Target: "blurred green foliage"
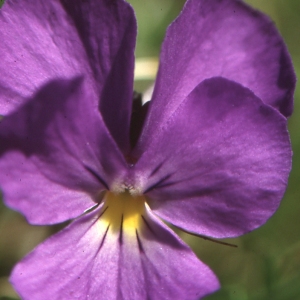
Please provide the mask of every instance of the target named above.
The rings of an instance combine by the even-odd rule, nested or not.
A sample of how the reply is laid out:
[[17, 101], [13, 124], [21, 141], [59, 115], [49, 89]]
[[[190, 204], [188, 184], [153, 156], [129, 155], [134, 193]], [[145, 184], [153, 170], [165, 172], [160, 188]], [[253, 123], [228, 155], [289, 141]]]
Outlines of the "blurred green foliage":
[[[208, 300], [293, 300], [300, 299], [300, 200], [300, 181], [300, 135], [298, 131], [300, 127], [300, 91], [297, 87], [295, 98], [295, 111], [289, 122], [289, 126], [294, 154], [292, 171], [290, 177], [288, 189], [280, 207], [277, 212], [265, 225], [251, 233], [228, 242], [237, 244], [239, 248], [231, 248], [190, 236], [184, 233], [179, 233], [184, 240], [189, 244], [201, 260], [208, 264], [215, 272], [220, 279], [222, 286], [220, 291], [206, 298]], [[8, 283], [7, 278], [12, 267], [22, 256], [57, 229], [49, 227], [38, 227], [30, 226], [21, 215], [8, 209], [0, 201], [0, 300], [9, 299], [17, 296]], [[158, 57], [161, 43], [167, 26], [177, 15], [184, 4], [184, 0], [130, 0], [136, 11], [139, 28], [136, 53], [136, 57]], [[248, 0], [247, 2], [268, 14], [275, 22], [286, 42], [294, 62], [296, 73], [300, 75], [300, 17], [300, 0], [295, 0]], [[141, 91], [151, 82], [135, 82], [135, 88]], [[0, 6], [4, 1], [0, 0]]]

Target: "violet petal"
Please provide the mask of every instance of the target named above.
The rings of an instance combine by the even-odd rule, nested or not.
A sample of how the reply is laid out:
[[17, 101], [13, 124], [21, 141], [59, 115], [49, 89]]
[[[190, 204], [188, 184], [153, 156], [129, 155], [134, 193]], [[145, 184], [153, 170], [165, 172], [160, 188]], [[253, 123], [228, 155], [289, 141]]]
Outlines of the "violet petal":
[[68, 79], [73, 78], [77, 75], [85, 75], [87, 80], [91, 83], [90, 89], [95, 90], [93, 79], [85, 50], [74, 27], [59, 1], [44, 1], [40, 0], [32, 1], [21, 0], [17, 1], [6, 1], [0, 11], [0, 38], [1, 42], [0, 47], [0, 71], [1, 75], [0, 84], [1, 99], [0, 106], [0, 114], [6, 115], [32, 96], [42, 85], [53, 79], [62, 78]]
[[152, 101], [153, 108], [149, 111], [148, 130], [153, 131], [157, 130], [156, 126], [166, 113], [176, 108], [183, 99], [204, 79], [220, 76], [237, 82], [250, 89], [263, 101], [279, 110], [284, 116], [290, 116], [293, 108], [293, 93], [295, 86], [295, 77], [291, 60], [284, 43], [273, 23], [267, 16], [251, 8], [242, 1], [232, 0], [188, 0], [180, 16], [169, 27], [161, 50], [160, 65]]
[[101, 207], [89, 214], [76, 220], [65, 229], [48, 239], [20, 262], [16, 266], [13, 271], [10, 280], [24, 300], [30, 300], [51, 299], [55, 300], [66, 299], [102, 299], [111, 300], [118, 299], [129, 300], [154, 299], [195, 300], [217, 290], [219, 286], [217, 278], [207, 266], [198, 260], [191, 250], [165, 225], [154, 217], [148, 212], [143, 229], [133, 236], [124, 235], [122, 245], [120, 243], [118, 234], [112, 230], [110, 226], [102, 226], [100, 214]]
[[140, 149], [142, 155], [135, 167], [136, 179], [140, 187], [149, 197], [148, 203], [155, 213], [169, 222], [186, 230], [213, 237], [233, 237], [243, 234], [260, 226], [275, 212], [285, 191], [291, 166], [291, 149], [286, 120], [278, 111], [265, 104], [250, 91], [236, 83], [222, 78], [212, 78], [201, 83], [177, 108], [164, 122], [160, 124], [160, 128], [144, 141], [148, 148]]
[[121, 149], [125, 152], [129, 150], [129, 128], [132, 98], [133, 82], [134, 54], [136, 31], [136, 23], [133, 11], [129, 4], [122, 0], [109, 1], [105, 0], [70, 1], [66, 0], [62, 1], [57, 0], [47, 1], [40, 0], [32, 1], [18, 0], [20, 1], [6, 1], [0, 11], [0, 59], [1, 63], [0, 68], [1, 77], [0, 82], [1, 101], [0, 106], [0, 114], [5, 115], [12, 111], [29, 98], [43, 85], [58, 78], [70, 79], [79, 76], [83, 76], [93, 94], [93, 99], [98, 103], [108, 128]]
[[11, 207], [23, 213], [31, 223], [40, 224], [51, 224], [64, 221], [77, 216], [100, 200], [98, 198], [100, 190], [109, 189], [111, 183], [126, 171], [126, 167], [123, 157], [114, 141], [107, 130], [99, 112], [97, 104], [93, 99], [91, 92], [81, 79], [76, 79], [72, 81], [55, 81], [46, 86], [30, 101], [13, 113], [5, 117], [0, 124], [0, 185], [3, 190], [5, 203]]
[[98, 86], [100, 98], [99, 106], [104, 120], [111, 133], [121, 148], [125, 151], [129, 150], [129, 130], [133, 91], [134, 51], [137, 31], [135, 18], [133, 10], [129, 4], [122, 0], [89, 0], [81, 1], [67, 0], [61, 0], [66, 10], [71, 17], [86, 51], [89, 62]]

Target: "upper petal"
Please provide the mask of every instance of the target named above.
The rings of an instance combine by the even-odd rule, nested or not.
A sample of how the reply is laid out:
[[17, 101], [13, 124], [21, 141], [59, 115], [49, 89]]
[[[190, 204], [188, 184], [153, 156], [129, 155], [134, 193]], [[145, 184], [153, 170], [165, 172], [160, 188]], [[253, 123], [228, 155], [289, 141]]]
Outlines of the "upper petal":
[[123, 0], [89, 0], [83, 1], [65, 0], [61, 0], [62, 3], [69, 15], [70, 15], [86, 51], [88, 59], [99, 89], [100, 97], [100, 101], [99, 106], [104, 120], [111, 133], [121, 148], [125, 151], [129, 149], [129, 130], [133, 91], [134, 52], [137, 30], [136, 25], [136, 21], [133, 10], [129, 4]]
[[58, 0], [50, 1], [30, 1], [18, 0], [20, 1], [6, 0], [0, 11], [0, 71], [1, 75], [0, 84], [0, 113], [5, 116], [33, 95], [42, 85], [55, 78], [72, 78], [78, 75], [85, 75], [91, 80], [91, 72], [86, 53], [77, 33], [69, 17], [61, 5]]
[[291, 151], [286, 119], [276, 110], [265, 104], [252, 93], [238, 84], [222, 78], [213, 78], [203, 82], [183, 101], [175, 112], [161, 124], [158, 130], [151, 135], [150, 140], [145, 139], [148, 148], [139, 149], [142, 155], [135, 167], [137, 185], [149, 196], [149, 206], [162, 218], [186, 230], [214, 237], [233, 237], [247, 232], [263, 224], [276, 210], [286, 188], [291, 165]]
[[148, 117], [150, 124], [146, 130], [154, 130], [153, 124], [174, 110], [185, 97], [204, 79], [219, 76], [235, 81], [250, 89], [263, 101], [279, 110], [283, 115], [287, 116], [291, 114], [293, 106], [293, 93], [295, 86], [295, 76], [290, 57], [283, 41], [273, 23], [263, 14], [252, 9], [241, 1], [235, 0], [188, 0], [180, 16], [169, 27], [161, 49], [160, 65], [153, 96], [150, 113]]
[[71, 81], [56, 81], [47, 85], [29, 101], [13, 113], [5, 117], [0, 124], [0, 185], [3, 190], [5, 203], [23, 213], [31, 223], [48, 224], [64, 221], [82, 214], [84, 210], [94, 205], [100, 191], [109, 188], [113, 181], [127, 169], [123, 157], [114, 141], [110, 135], [100, 115], [97, 104], [93, 99], [93, 94], [81, 79], [75, 79]]
[[163, 300], [167, 299], [182, 300], [195, 300], [215, 291], [219, 288], [218, 280], [210, 269], [206, 265], [199, 261], [189, 248], [164, 225], [148, 212], [145, 216], [138, 216], [143, 224], [142, 228], [137, 228], [133, 236], [126, 235], [126, 230], [124, 229], [122, 243], [119, 237], [119, 229], [115, 232], [112, 224], [107, 224], [101, 221], [107, 211], [100, 207], [90, 214], [78, 219], [65, 229], [49, 239], [38, 247], [18, 264], [13, 271], [11, 281], [24, 300], [35, 300], [46, 299], [59, 300], [78, 299], [135, 300], [148, 299]]
[[130, 145], [128, 139], [133, 79], [134, 50], [136, 31], [136, 25], [134, 15], [130, 6], [122, 0], [109, 1], [105, 0], [74, 1], [62, 0], [43, 1], [43, 0], [29, 1], [21, 0], [17, 1], [7, 0], [0, 12], [0, 71], [1, 75], [0, 84], [0, 114], [5, 115], [15, 109], [47, 82], [57, 78], [73, 78], [77, 75], [84, 76], [89, 88], [94, 94], [94, 99], [100, 107], [109, 130], [121, 148], [126, 151]]

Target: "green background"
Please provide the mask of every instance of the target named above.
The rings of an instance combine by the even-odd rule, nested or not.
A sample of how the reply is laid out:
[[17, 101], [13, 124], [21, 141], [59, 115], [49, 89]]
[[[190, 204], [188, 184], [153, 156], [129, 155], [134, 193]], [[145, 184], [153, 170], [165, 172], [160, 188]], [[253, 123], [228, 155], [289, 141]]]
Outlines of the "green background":
[[[233, 248], [221, 245], [182, 233], [177, 232], [192, 248], [201, 260], [208, 264], [214, 271], [220, 279], [222, 286], [220, 291], [206, 298], [210, 300], [295, 300], [300, 299], [300, 192], [300, 133], [300, 90], [297, 88], [295, 96], [295, 110], [293, 115], [289, 120], [289, 126], [294, 154], [293, 161], [293, 168], [290, 176], [288, 189], [279, 209], [276, 213], [265, 225], [249, 234], [236, 239], [226, 240], [228, 242], [236, 244], [239, 248]], [[8, 209], [0, 201], [0, 300], [8, 299], [7, 297], [17, 298], [7, 279], [13, 265], [48, 236], [59, 229], [58, 227], [30, 226], [21, 215]], [[182, 0], [131, 0], [137, 15], [139, 30], [136, 54], [137, 58], [158, 57], [161, 43], [167, 26], [179, 13], [184, 3]], [[248, 3], [268, 14], [273, 19], [287, 44], [293, 60], [296, 72], [300, 75], [300, 0], [249, 0]], [[135, 83], [136, 90], [142, 91], [152, 83], [140, 80]]]

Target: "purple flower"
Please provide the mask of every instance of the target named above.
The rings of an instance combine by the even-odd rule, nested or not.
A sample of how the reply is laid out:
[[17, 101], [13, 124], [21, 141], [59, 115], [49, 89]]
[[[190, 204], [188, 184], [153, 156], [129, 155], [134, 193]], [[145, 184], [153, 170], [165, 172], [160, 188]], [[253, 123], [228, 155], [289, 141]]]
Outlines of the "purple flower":
[[153, 96], [142, 131], [134, 147], [129, 146], [133, 83], [134, 49], [136, 33], [136, 21], [131, 7], [122, 0], [7, 0], [0, 13], [0, 109], [5, 116], [0, 125], [0, 183], [6, 204], [24, 214], [31, 224], [53, 224], [73, 219], [69, 226], [40, 245], [14, 268], [10, 280], [23, 299], [35, 300], [48, 299], [176, 299], [181, 300], [198, 299], [218, 289], [220, 284], [213, 272], [161, 221], [159, 217], [187, 231], [214, 238], [237, 237], [262, 225], [275, 212], [285, 191], [291, 166], [291, 149], [285, 119], [292, 113], [295, 78], [290, 59], [283, 41], [268, 18], [238, 0], [188, 0], [181, 14], [169, 28], [162, 46], [160, 65]]

